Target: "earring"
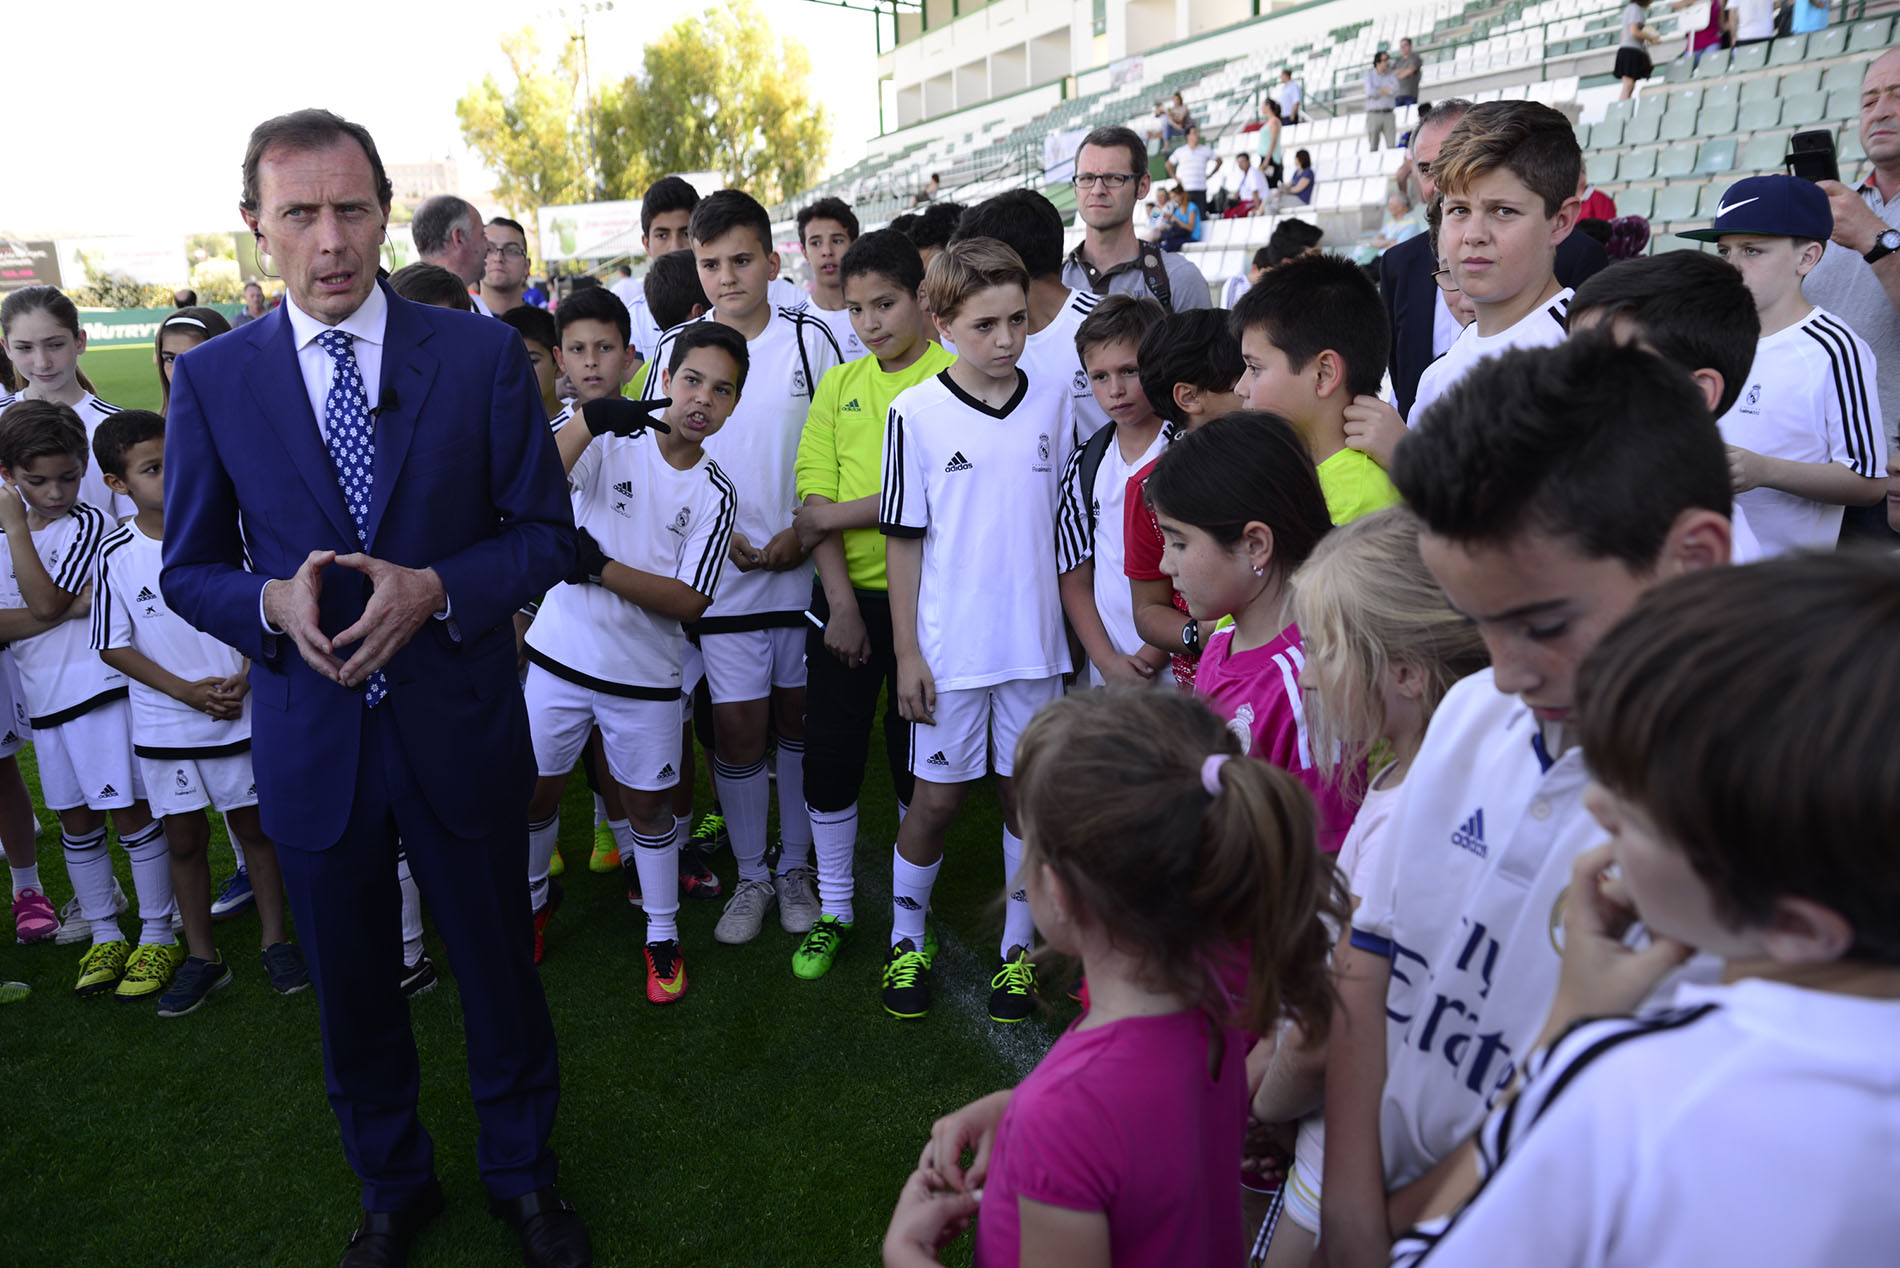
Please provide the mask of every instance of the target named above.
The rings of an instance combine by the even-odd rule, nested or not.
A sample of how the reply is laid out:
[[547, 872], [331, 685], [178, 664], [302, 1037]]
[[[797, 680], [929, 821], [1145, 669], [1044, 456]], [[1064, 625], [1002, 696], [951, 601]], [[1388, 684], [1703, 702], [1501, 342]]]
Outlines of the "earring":
[[1264, 575], [1264, 566], [1255, 566], [1252, 570], [1256, 577], [1260, 577]]

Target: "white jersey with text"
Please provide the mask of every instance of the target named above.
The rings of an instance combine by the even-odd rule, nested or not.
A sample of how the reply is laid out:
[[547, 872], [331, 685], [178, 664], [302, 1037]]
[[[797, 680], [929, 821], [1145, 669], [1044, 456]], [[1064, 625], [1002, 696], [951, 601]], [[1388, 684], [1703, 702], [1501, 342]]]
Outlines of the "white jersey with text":
[[[89, 622], [71, 619], [31, 637], [11, 643], [32, 726], [51, 726], [127, 694], [127, 676], [106, 666], [91, 647]], [[91, 581], [100, 547], [115, 527], [104, 512], [82, 501], [69, 512], [31, 536], [37, 554], [56, 587], [75, 595]], [[26, 606], [10, 551], [7, 556], [0, 607], [23, 610]]]
[[868, 355], [868, 350], [857, 334], [848, 309], [824, 310], [813, 304], [804, 311], [824, 322], [838, 345], [843, 361], [850, 361]]
[[1101, 301], [1101, 297], [1088, 291], [1071, 288], [1068, 298], [1049, 325], [1029, 336], [1018, 366], [1033, 378], [1044, 377], [1066, 382], [1072, 401], [1076, 445], [1080, 445], [1108, 422], [1108, 417], [1095, 398], [1075, 344], [1076, 330]]
[[1489, 336], [1480, 335], [1476, 321], [1464, 328], [1446, 352], [1428, 365], [1421, 376], [1411, 411], [1406, 420], [1408, 426], [1416, 426], [1425, 416], [1427, 408], [1461, 379], [1479, 362], [1513, 348], [1556, 346], [1567, 338], [1568, 308], [1573, 291], [1567, 288], [1502, 332]]

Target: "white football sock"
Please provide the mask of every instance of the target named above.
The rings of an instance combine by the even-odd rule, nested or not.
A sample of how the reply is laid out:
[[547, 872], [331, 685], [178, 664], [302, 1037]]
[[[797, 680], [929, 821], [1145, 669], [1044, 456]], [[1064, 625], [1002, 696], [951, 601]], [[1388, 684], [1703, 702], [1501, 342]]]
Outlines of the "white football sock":
[[847, 923], [854, 922], [854, 853], [859, 817], [858, 805], [854, 803], [843, 810], [822, 812], [808, 809], [817, 861], [817, 886], [823, 914]]
[[594, 816], [594, 824], [596, 828], [601, 824], [609, 822], [604, 797], [596, 792], [593, 796]]
[[925, 936], [925, 924], [932, 889], [941, 865], [941, 859], [927, 866], [918, 866], [907, 861], [893, 849], [893, 925], [891, 939], [892, 946], [908, 938], [919, 951], [923, 949]]
[[93, 944], [99, 944], [123, 939], [114, 910], [113, 868], [105, 847], [106, 827], [100, 827], [95, 832], [75, 837], [62, 832], [62, 842], [68, 874], [79, 902], [80, 918], [91, 924]]
[[44, 893], [39, 874], [38, 862], [25, 868], [10, 867], [14, 895], [18, 896], [25, 889], [32, 889]]
[[744, 767], [735, 767], [715, 759], [714, 763], [729, 834], [740, 881], [769, 881], [770, 873], [766, 866], [769, 784], [763, 759]]
[[236, 838], [236, 834], [229, 831], [229, 824], [227, 818], [227, 836], [235, 859], [237, 871], [247, 872], [247, 867], [243, 847]]
[[813, 841], [813, 830], [803, 795], [803, 765], [805, 746], [803, 739], [793, 740], [781, 736], [778, 742], [776, 766], [781, 852], [778, 868], [780, 874], [810, 865]]
[[1031, 947], [1034, 937], [1034, 923], [1022, 881], [1018, 874], [1021, 869], [1023, 842], [1005, 827], [1003, 831], [1003, 850], [1007, 896], [1003, 937], [999, 954], [1006, 959], [1014, 947]]
[[397, 861], [397, 874], [401, 895], [401, 929], [404, 946], [403, 954], [405, 967], [412, 967], [419, 963], [423, 954], [423, 928], [419, 888], [413, 878], [405, 852], [399, 849]]
[[690, 838], [692, 830], [692, 815], [685, 816], [675, 816], [675, 833], [676, 841], [680, 846], [684, 847]]
[[650, 943], [678, 939], [677, 914], [680, 905], [679, 892], [678, 835], [676, 830], [664, 836], [650, 836], [629, 830], [629, 841], [621, 845], [623, 858], [631, 857], [638, 872], [647, 922], [646, 942]]
[[551, 863], [558, 839], [560, 818], [558, 809], [545, 820], [529, 823], [529, 853], [528, 874], [531, 892], [531, 910], [538, 913], [546, 904]]
[[176, 940], [171, 921], [173, 897], [167, 844], [164, 839], [162, 821], [154, 820], [147, 828], [129, 837], [121, 837], [121, 844], [128, 855], [142, 928], [140, 942], [144, 944], [164, 944]]

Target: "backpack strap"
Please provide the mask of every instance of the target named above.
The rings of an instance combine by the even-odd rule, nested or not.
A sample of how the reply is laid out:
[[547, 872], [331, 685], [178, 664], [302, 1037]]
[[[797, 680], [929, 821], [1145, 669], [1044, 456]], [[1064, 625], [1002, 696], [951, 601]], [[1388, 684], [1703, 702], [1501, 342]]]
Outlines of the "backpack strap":
[[1148, 292], [1166, 309], [1172, 313], [1171, 283], [1165, 265], [1165, 256], [1158, 246], [1144, 242], [1140, 244], [1140, 250], [1137, 258]]
[[1081, 454], [1078, 471], [1087, 519], [1090, 543], [1094, 543], [1097, 524], [1097, 518], [1093, 493], [1095, 480], [1110, 444], [1114, 442], [1116, 425], [1110, 422], [1094, 433], [1085, 444]]

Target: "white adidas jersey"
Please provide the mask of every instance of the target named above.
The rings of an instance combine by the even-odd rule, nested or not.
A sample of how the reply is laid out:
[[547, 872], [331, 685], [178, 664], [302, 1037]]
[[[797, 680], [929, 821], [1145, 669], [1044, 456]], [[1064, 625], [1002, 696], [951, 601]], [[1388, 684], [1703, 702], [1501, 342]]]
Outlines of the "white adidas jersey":
[[[88, 621], [72, 620], [10, 645], [18, 667], [30, 720], [35, 727], [50, 726], [87, 711], [90, 707], [127, 695], [127, 678], [106, 666], [91, 646]], [[90, 582], [103, 540], [116, 528], [105, 513], [82, 501], [67, 514], [32, 535], [34, 547], [52, 580], [59, 588], [75, 594]], [[8, 550], [0, 607], [23, 610], [26, 606]]]
[[[571, 471], [576, 526], [587, 529], [611, 560], [640, 571], [679, 580], [702, 595], [715, 596], [727, 554], [736, 507], [734, 488], [714, 460], [703, 456], [695, 466], [682, 472], [667, 463], [652, 432], [627, 437], [605, 436], [592, 440]], [[555, 675], [608, 694], [653, 699], [676, 699], [681, 688], [684, 635], [680, 622], [646, 610], [597, 585], [560, 583], [546, 592], [526, 639], [530, 659]]]
[[1505, 330], [1489, 337], [1480, 335], [1476, 323], [1466, 326], [1446, 352], [1427, 366], [1421, 376], [1412, 409], [1406, 420], [1409, 426], [1416, 426], [1425, 416], [1427, 408], [1461, 379], [1479, 362], [1513, 348], [1556, 346], [1567, 339], [1568, 306], [1573, 292], [1565, 287], [1545, 305], [1536, 309]]
[[[1875, 377], [1875, 358], [1868, 344], [1831, 313], [1816, 307], [1804, 320], [1759, 340], [1756, 356], [1736, 403], [1719, 421], [1725, 442], [1767, 456], [1803, 463], [1840, 463], [1861, 476], [1883, 477], [1887, 474], [1882, 415]], [[1803, 549], [1833, 550], [1838, 542], [1844, 509], [1767, 487], [1736, 494], [1735, 505], [1744, 512], [1765, 557]]]
[[[840, 362], [839, 350], [826, 325], [808, 313], [775, 309], [760, 335], [748, 341], [749, 367], [739, 402], [722, 428], [703, 445], [731, 482], [738, 495], [737, 529], [757, 549], [763, 549], [774, 536], [789, 528], [798, 505], [795, 470], [797, 448], [818, 380]], [[809, 561], [789, 571], [733, 571], [727, 576], [714, 603], [696, 627], [703, 634], [762, 626], [800, 624], [811, 595], [812, 567]], [[680, 327], [663, 335], [644, 381], [643, 396], [660, 397], [660, 373]]]
[[557, 432], [573, 418], [577, 412], [578, 401], [571, 399], [565, 399], [562, 404], [562, 408], [549, 419], [550, 432]]
[[[161, 586], [162, 542], [148, 536], [129, 521], [105, 537], [95, 570], [89, 645], [96, 651], [127, 646], [187, 682], [230, 677], [245, 670], [244, 658], [235, 649], [190, 625], [167, 606]], [[129, 683], [134, 750], [142, 756], [158, 758], [223, 755], [247, 750], [251, 733], [250, 696], [245, 694], [240, 718], [228, 722], [212, 718], [135, 679]]]
[[1076, 444], [1080, 445], [1109, 421], [1095, 398], [1075, 344], [1076, 330], [1101, 301], [1101, 297], [1088, 291], [1071, 288], [1068, 298], [1049, 325], [1027, 337], [1019, 367], [1033, 378], [1042, 377], [1065, 383], [1071, 398]]
[[[1138, 471], [1157, 458], [1174, 437], [1175, 425], [1165, 420], [1153, 440], [1132, 463], [1123, 459], [1118, 438], [1108, 440], [1091, 489], [1082, 489], [1081, 462], [1086, 442], [1079, 442], [1064, 473], [1058, 537], [1058, 568], [1065, 573], [1092, 559], [1093, 598], [1111, 644], [1123, 654], [1134, 654], [1144, 645], [1133, 619], [1131, 583], [1125, 572], [1125, 499], [1128, 480]], [[1104, 684], [1099, 667], [1091, 666], [1091, 682]]]
[[1726, 986], [1684, 986], [1665, 1010], [1580, 1024], [1531, 1061], [1527, 1083], [1507, 1111], [1491, 1115], [1478, 1139], [1483, 1186], [1454, 1220], [1437, 1220], [1400, 1236], [1393, 1247], [1394, 1266], [1568, 1265], [1574, 1268], [1702, 1268], [1709, 1265], [1890, 1265], [1900, 1244], [1900, 1210], [1891, 1197], [1900, 1149], [1900, 1002], [1823, 993], [1756, 978]]
[[91, 441], [100, 424], [107, 418], [119, 412], [121, 408], [103, 401], [88, 392], [73, 408], [85, 427], [88, 442], [87, 465], [80, 484], [79, 498], [103, 511], [116, 523], [136, 513], [136, 507], [128, 496], [115, 494], [104, 484], [104, 477], [92, 452]]
[[885, 535], [924, 538], [917, 621], [919, 646], [940, 691], [976, 688], [1007, 681], [1042, 679], [1069, 671], [1070, 665], [1057, 584], [1056, 525], [1062, 474], [1069, 460], [1073, 430], [1068, 383], [1060, 379], [1037, 380], [1018, 370], [1018, 390], [1007, 405], [995, 410], [963, 392], [946, 371], [898, 394], [887, 417], [879, 522]]
[[857, 334], [848, 309], [825, 310], [812, 303], [805, 311], [811, 316], [821, 320], [830, 331], [838, 345], [844, 362], [867, 356], [869, 351]]

